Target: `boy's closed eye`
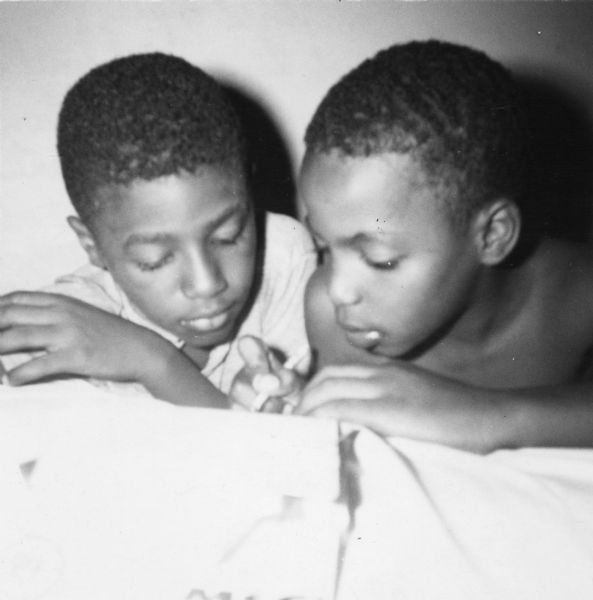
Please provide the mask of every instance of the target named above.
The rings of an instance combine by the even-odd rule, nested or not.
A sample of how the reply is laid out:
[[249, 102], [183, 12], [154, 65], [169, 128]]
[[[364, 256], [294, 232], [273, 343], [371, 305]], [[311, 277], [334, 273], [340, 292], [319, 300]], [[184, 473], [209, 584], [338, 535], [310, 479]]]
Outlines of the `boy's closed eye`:
[[398, 253], [394, 253], [392, 249], [383, 247], [381, 248], [363, 248], [360, 249], [361, 259], [369, 266], [374, 269], [386, 271], [393, 270], [398, 267], [401, 262], [405, 257]]
[[173, 260], [174, 256], [173, 252], [168, 252], [160, 258], [154, 261], [136, 261], [137, 265], [141, 271], [154, 271], [159, 269], [170, 263]]
[[[377, 270], [381, 270], [385, 271], [392, 270], [398, 267], [401, 260], [401, 258], [392, 258], [386, 259], [372, 258], [361, 252], [360, 255], [361, 259], [369, 266]], [[314, 243], [318, 258], [318, 265], [326, 264], [327, 260], [331, 257], [331, 249], [327, 246], [323, 246], [318, 243]]]
[[130, 261], [140, 270], [145, 272], [154, 271], [172, 262], [175, 256], [174, 242], [169, 235], [159, 233], [154, 235], [136, 234], [131, 235], [126, 241], [124, 246], [125, 254]]
[[154, 271], [172, 262], [175, 255], [173, 249], [157, 244], [137, 245], [129, 254], [131, 261], [142, 271]]
[[[132, 260], [141, 271], [148, 272], [157, 270], [173, 262], [175, 258], [176, 252], [174, 248], [167, 247], [170, 243], [165, 236], [158, 235], [151, 237], [136, 236], [126, 244], [132, 248], [130, 255]], [[248, 212], [233, 214], [209, 233], [207, 239], [207, 243], [213, 246], [233, 246], [242, 240], [247, 229], [248, 219]]]
[[247, 215], [245, 214], [240, 217], [235, 217], [230, 221], [224, 224], [218, 229], [214, 233], [210, 239], [211, 243], [223, 245], [233, 245], [239, 242], [246, 229], [247, 221]]
[[399, 263], [399, 259], [379, 260], [373, 260], [367, 257], [365, 258], [365, 262], [374, 269], [386, 271], [392, 270], [396, 268]]
[[[388, 271], [397, 268], [403, 257], [401, 256], [393, 256], [389, 250], [391, 250], [380, 243], [377, 247], [377, 242], [368, 236], [364, 235], [358, 235], [344, 244], [344, 246], [356, 251], [363, 262], [372, 268], [377, 270]], [[307, 218], [305, 218], [317, 253], [318, 261], [318, 265], [324, 265], [331, 256], [331, 248], [316, 234]]]

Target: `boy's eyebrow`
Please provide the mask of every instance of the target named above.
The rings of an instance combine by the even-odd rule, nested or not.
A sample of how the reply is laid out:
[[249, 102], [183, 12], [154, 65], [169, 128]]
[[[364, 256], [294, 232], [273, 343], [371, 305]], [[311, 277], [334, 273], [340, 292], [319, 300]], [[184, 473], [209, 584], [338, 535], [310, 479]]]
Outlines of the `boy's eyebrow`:
[[[152, 234], [133, 234], [129, 236], [124, 244], [125, 249], [133, 245], [163, 243], [174, 241], [174, 236], [167, 233], [159, 232]], [[205, 224], [206, 227], [213, 229], [220, 225], [237, 213], [243, 208], [243, 203], [238, 203], [228, 207], [219, 215], [211, 221]], [[249, 211], [245, 210], [246, 214]]]
[[147, 244], [164, 243], [172, 241], [173, 237], [169, 234], [163, 233], [156, 233], [154, 234], [133, 234], [128, 237], [125, 242], [124, 247], [127, 248], [134, 245]]

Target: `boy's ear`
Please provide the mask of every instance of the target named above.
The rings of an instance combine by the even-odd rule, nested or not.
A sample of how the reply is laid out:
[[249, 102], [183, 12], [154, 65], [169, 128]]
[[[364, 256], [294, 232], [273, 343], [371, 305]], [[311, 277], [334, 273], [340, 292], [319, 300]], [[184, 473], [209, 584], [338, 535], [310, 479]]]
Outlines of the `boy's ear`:
[[499, 264], [507, 258], [517, 243], [521, 227], [521, 218], [519, 210], [515, 203], [506, 199], [498, 199], [480, 210], [474, 220], [474, 238], [479, 255], [483, 264], [492, 266]]
[[90, 262], [95, 266], [100, 268], [105, 269], [106, 267], [102, 259], [93, 235], [87, 227], [77, 216], [70, 216], [66, 219], [69, 225], [76, 235], [81, 246], [87, 254]]

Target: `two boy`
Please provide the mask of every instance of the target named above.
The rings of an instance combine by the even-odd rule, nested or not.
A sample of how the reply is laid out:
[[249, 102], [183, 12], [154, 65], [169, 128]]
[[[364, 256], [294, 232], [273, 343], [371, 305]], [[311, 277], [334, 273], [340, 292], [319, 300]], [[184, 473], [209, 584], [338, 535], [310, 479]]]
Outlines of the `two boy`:
[[[516, 256], [521, 234], [526, 127], [519, 93], [508, 72], [481, 52], [453, 44], [429, 41], [393, 46], [352, 70], [329, 91], [308, 126], [300, 186], [306, 219], [322, 260], [311, 278], [306, 293], [307, 332], [318, 359], [318, 373], [304, 389], [295, 413], [338, 418], [367, 426], [386, 436], [401, 435], [483, 452], [501, 447], [593, 444], [593, 407], [588, 363], [593, 333], [593, 273], [590, 249], [558, 241], [543, 240], [525, 256]], [[176, 193], [161, 193], [149, 170], [117, 184], [125, 189], [107, 199], [148, 205], [154, 212], [161, 199], [198, 198], [195, 166], [174, 172]], [[248, 382], [256, 381], [256, 374], [274, 372], [282, 384], [272, 395], [291, 392], [292, 380], [266, 352], [267, 338], [229, 326], [224, 334], [235, 337], [247, 333], [263, 339], [263, 345], [252, 339], [241, 348]], [[175, 286], [152, 287], [131, 276], [114, 261], [102, 261], [131, 301], [143, 307], [144, 298], [173, 299]], [[29, 333], [17, 334], [28, 321], [16, 313], [14, 296], [2, 301], [0, 348], [2, 352], [36, 346], [27, 341]], [[150, 272], [176, 263], [150, 219], [137, 247], [148, 254], [133, 258]], [[217, 290], [217, 252], [201, 260], [193, 249], [180, 254], [196, 275], [195, 280]], [[241, 196], [241, 182], [215, 171], [205, 188], [222, 206]], [[192, 331], [184, 341], [216, 330], [217, 311], [177, 319]], [[187, 201], [171, 220], [178, 224], [200, 218]], [[194, 364], [202, 367], [215, 345], [206, 344], [191, 352]], [[257, 391], [246, 387], [233, 389], [239, 402], [249, 405]], [[178, 335], [177, 326], [144, 308], [145, 315]], [[191, 364], [178, 368], [178, 381], [195, 379]], [[77, 233], [83, 245], [92, 237], [79, 227]], [[95, 236], [96, 248], [113, 241]], [[108, 230], [118, 230], [119, 221], [106, 224]], [[252, 268], [245, 256], [242, 274]], [[140, 218], [133, 211], [128, 224]], [[290, 343], [285, 354], [296, 351]], [[233, 234], [241, 228], [239, 217]], [[193, 387], [183, 384], [183, 394]]]

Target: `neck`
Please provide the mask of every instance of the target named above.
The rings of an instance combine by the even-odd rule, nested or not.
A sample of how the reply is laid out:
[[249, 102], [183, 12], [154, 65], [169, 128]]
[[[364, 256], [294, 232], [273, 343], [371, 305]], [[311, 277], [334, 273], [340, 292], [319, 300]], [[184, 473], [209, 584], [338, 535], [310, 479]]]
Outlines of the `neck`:
[[182, 349], [182, 352], [201, 370], [205, 367], [208, 361], [209, 355], [209, 351], [202, 348], [198, 348], [185, 344]]
[[463, 314], [453, 326], [447, 336], [452, 342], [467, 345], [483, 344], [497, 337], [499, 333], [505, 330], [521, 312], [528, 298], [531, 285], [528, 263], [519, 267], [511, 268], [491, 268], [482, 273], [472, 295], [467, 311]]

